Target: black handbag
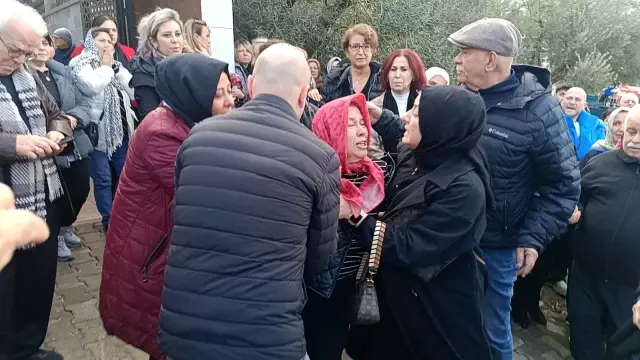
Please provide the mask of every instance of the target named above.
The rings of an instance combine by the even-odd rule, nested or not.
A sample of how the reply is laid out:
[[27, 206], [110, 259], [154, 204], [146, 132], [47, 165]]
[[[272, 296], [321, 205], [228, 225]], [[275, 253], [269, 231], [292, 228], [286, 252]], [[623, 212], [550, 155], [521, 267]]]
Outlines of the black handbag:
[[94, 148], [98, 145], [99, 137], [98, 131], [98, 127], [97, 123], [93, 122], [90, 122], [87, 126], [83, 128], [84, 131], [88, 137], [91, 143], [91, 144]]
[[356, 288], [352, 303], [352, 315], [350, 320], [352, 325], [370, 325], [380, 322], [380, 317], [377, 294], [375, 286], [374, 278], [377, 272], [380, 261], [383, 242], [386, 229], [386, 223], [377, 220], [370, 252], [364, 254], [357, 276]]

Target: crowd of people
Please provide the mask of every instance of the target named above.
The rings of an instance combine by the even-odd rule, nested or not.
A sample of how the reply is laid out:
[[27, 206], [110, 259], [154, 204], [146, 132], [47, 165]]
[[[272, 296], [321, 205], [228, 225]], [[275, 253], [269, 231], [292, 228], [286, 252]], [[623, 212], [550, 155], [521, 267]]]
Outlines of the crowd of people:
[[524, 328], [547, 320], [539, 305], [542, 286], [550, 284], [567, 299], [571, 349], [575, 360], [628, 359], [640, 348], [639, 258], [640, 202], [640, 104], [631, 96], [600, 119], [589, 113], [584, 89], [571, 85], [553, 85], [547, 68], [514, 64], [524, 38], [510, 21], [495, 18], [478, 20], [449, 35], [448, 41], [460, 51], [453, 60], [458, 84], [453, 86], [445, 64], [428, 68], [412, 49], [395, 49], [380, 63], [375, 60], [380, 42], [376, 30], [364, 23], [347, 29], [340, 44], [344, 55], [324, 63], [282, 40], [262, 38], [235, 42], [235, 68], [215, 58], [206, 22], [193, 18], [183, 23], [175, 10], [159, 9], [139, 21], [137, 50], [118, 42], [117, 21], [107, 16], [96, 17], [82, 44], [76, 46], [68, 29], [49, 30], [38, 12], [14, 0], [6, 0], [0, 20], [0, 183], [0, 204], [0, 359], [58, 360], [62, 355], [40, 348], [46, 336], [56, 277], [56, 261], [71, 261], [82, 241], [71, 229], [90, 192], [90, 178], [106, 238], [98, 311], [107, 332], [148, 353], [151, 360], [236, 359], [341, 360], [344, 350], [353, 360], [412, 359], [506, 360], [513, 358], [512, 321]]

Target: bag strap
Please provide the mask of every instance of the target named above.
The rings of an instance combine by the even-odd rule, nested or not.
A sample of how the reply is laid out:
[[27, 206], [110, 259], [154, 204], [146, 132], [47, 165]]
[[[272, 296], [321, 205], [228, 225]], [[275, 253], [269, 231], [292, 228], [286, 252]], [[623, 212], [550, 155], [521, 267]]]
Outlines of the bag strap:
[[376, 274], [379, 267], [380, 262], [383, 243], [386, 231], [386, 223], [378, 220], [375, 226], [370, 255], [368, 259], [368, 272], [371, 277]]

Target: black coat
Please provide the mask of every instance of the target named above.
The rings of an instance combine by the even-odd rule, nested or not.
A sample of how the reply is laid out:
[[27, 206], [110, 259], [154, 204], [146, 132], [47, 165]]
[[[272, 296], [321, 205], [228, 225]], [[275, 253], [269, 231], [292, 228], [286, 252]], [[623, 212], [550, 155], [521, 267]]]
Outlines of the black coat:
[[[483, 267], [474, 251], [478, 247], [486, 227], [486, 194], [484, 185], [471, 163], [463, 156], [449, 160], [430, 172], [413, 171], [412, 162], [401, 158], [395, 178], [388, 187], [387, 198], [392, 199], [383, 220], [388, 224], [383, 246], [381, 267], [376, 281], [382, 320], [368, 341], [373, 344], [372, 351], [356, 356], [358, 360], [396, 359], [433, 360], [491, 360], [489, 344], [484, 334], [482, 319]], [[368, 219], [363, 229], [362, 239], [372, 239], [371, 227], [376, 221]], [[403, 152], [405, 156], [411, 156], [409, 152]]]
[[339, 160], [334, 151], [300, 123], [292, 108], [283, 99], [270, 95], [261, 95], [231, 113], [206, 120], [195, 126], [181, 147], [176, 160], [175, 222], [166, 270], [160, 321], [159, 347], [173, 360], [214, 359], [237, 360], [301, 360], [306, 352], [301, 314], [307, 297], [302, 273], [309, 279], [325, 269], [329, 258], [336, 248], [336, 236], [339, 205]]
[[638, 238], [640, 231], [640, 162], [625, 155], [621, 149], [604, 153], [593, 158], [583, 170], [581, 186], [580, 204], [583, 208], [581, 221], [573, 245], [575, 260], [583, 270], [599, 281], [635, 288], [640, 281], [640, 268], [637, 263], [640, 258], [640, 242]]

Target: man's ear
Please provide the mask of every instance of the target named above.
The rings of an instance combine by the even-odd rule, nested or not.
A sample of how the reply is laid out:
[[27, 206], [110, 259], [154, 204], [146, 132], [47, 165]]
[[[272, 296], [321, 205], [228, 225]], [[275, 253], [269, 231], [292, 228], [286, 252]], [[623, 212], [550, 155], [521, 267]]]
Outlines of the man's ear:
[[248, 89], [247, 90], [249, 97], [249, 98], [253, 98], [254, 96], [254, 80], [253, 75], [249, 75], [248, 77], [247, 84]]
[[489, 52], [488, 55], [488, 60], [485, 66], [485, 70], [488, 72], [491, 72], [495, 70], [498, 66], [498, 57], [497, 53], [493, 52]]
[[304, 109], [306, 105], [306, 100], [308, 96], [308, 92], [310, 87], [309, 84], [305, 84], [302, 88], [299, 95], [298, 102], [298, 106], [302, 109]]

